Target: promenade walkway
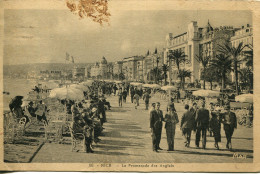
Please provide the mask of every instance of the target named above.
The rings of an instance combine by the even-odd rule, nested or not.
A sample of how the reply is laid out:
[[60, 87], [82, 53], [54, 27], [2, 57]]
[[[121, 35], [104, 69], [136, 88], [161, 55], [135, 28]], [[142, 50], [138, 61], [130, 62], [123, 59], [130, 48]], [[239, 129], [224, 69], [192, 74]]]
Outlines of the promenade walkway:
[[[165, 129], [163, 129], [161, 143], [160, 147], [164, 149], [158, 153], [152, 151], [152, 144], [149, 123], [149, 115], [148, 111], [144, 110], [144, 103], [142, 100], [140, 106], [136, 111], [128, 96], [127, 102], [122, 108], [118, 107], [117, 101], [117, 97], [111, 96], [107, 100], [111, 102], [112, 110], [107, 112], [107, 118], [108, 122], [104, 125], [105, 129], [101, 137], [100, 138], [102, 141], [96, 145], [94, 143], [94, 153], [92, 154], [80, 152], [71, 152], [71, 145], [68, 136], [65, 144], [46, 143], [36, 155], [32, 162], [37, 163], [41, 162], [46, 163], [136, 163], [207, 163], [228, 163], [251, 162], [253, 161], [253, 129], [240, 126], [235, 131], [232, 143], [233, 147], [233, 151], [231, 152], [225, 149], [226, 140], [224, 132], [222, 127], [222, 141], [220, 144], [220, 150], [214, 150], [214, 137], [207, 137], [207, 145], [206, 149], [195, 149], [195, 134], [192, 133], [191, 147], [189, 148], [184, 147], [184, 140], [178, 123], [176, 130], [175, 145], [175, 151], [171, 152], [167, 152], [167, 145]], [[176, 108], [179, 118], [180, 119], [184, 110], [184, 105], [176, 103]], [[246, 159], [233, 158], [234, 153], [239, 154], [246, 155]], [[160, 100], [161, 104], [161, 109], [165, 112], [167, 104], [166, 101]], [[152, 98], [153, 103], [156, 99]]]

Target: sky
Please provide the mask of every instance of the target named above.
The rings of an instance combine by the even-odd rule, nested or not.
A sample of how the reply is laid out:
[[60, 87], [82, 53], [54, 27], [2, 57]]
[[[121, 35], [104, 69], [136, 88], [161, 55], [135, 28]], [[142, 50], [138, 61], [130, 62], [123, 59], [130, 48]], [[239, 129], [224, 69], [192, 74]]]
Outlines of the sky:
[[65, 58], [66, 52], [73, 56], [76, 63], [92, 63], [100, 60], [104, 56], [110, 62], [120, 60], [125, 57], [137, 55], [145, 55], [148, 50], [152, 53], [157, 47], [160, 52], [165, 45], [165, 38], [168, 33], [173, 33], [174, 36], [187, 31], [188, 24], [192, 21], [197, 21], [199, 27], [205, 27], [209, 19], [209, 21], [213, 28], [226, 25], [229, 26], [240, 27], [247, 24], [252, 24], [252, 16], [250, 11], [190, 11], [173, 10], [127, 11], [126, 10], [111, 12], [110, 25], [101, 26], [87, 18], [81, 19], [76, 15], [72, 14], [69, 10], [39, 10], [35, 9], [25, 10], [10, 9], [4, 11], [4, 64], [8, 65], [34, 63], [66, 63]]

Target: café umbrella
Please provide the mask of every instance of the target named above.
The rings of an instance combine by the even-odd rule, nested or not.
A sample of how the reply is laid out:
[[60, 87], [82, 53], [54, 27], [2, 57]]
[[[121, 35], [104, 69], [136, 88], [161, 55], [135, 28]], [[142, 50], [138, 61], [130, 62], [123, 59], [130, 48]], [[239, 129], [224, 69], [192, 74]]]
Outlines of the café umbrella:
[[169, 86], [165, 86], [161, 87], [161, 89], [167, 91], [175, 90], [178, 89], [174, 86], [167, 85]]
[[161, 88], [161, 86], [157, 84], [151, 84], [151, 86], [150, 84], [151, 88]]
[[235, 101], [240, 102], [249, 103], [253, 103], [253, 94], [241, 94], [243, 95], [239, 95], [235, 97]]
[[94, 81], [89, 80], [87, 81], [79, 83], [85, 86], [91, 86], [93, 82]]
[[72, 89], [75, 88], [73, 89], [78, 89], [83, 91], [87, 91], [88, 89], [88, 87], [82, 84], [73, 84], [68, 87]]
[[62, 88], [56, 88], [52, 90], [49, 96], [51, 98], [57, 98], [63, 100], [61, 99], [77, 100], [83, 100], [84, 98], [84, 96], [82, 90], [73, 88], [68, 88], [64, 87]]
[[143, 85], [143, 83], [133, 82], [132, 82], [129, 84], [135, 86], [139, 86]]
[[191, 93], [195, 96], [208, 97], [217, 97], [221, 94], [220, 93], [219, 91], [207, 90], [199, 90], [197, 91], [193, 91], [193, 93]]
[[142, 87], [144, 87], [151, 88], [151, 84], [146, 84], [142, 85]]

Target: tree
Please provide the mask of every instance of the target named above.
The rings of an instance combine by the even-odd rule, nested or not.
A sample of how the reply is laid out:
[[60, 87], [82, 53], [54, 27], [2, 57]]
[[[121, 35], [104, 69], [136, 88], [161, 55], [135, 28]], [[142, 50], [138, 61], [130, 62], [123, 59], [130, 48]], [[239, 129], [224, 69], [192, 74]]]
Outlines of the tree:
[[152, 69], [151, 68], [149, 75], [150, 73], [150, 75], [152, 79], [150, 80], [154, 80], [155, 84], [156, 83], [160, 80], [161, 75], [160, 77], [161, 73], [162, 75], [162, 70], [156, 67]]
[[171, 79], [172, 81], [171, 76], [172, 76], [171, 71], [171, 66], [172, 64], [171, 65], [172, 60], [176, 65], [178, 70], [178, 73], [180, 73], [180, 65], [181, 63], [185, 63], [187, 55], [185, 55], [185, 54], [182, 50], [178, 49], [173, 51], [171, 49], [169, 52], [169, 56], [168, 54], [169, 62], [169, 74], [170, 84], [172, 84]]
[[212, 90], [213, 85], [211, 84], [215, 81], [216, 82], [218, 82], [218, 79], [222, 78], [219, 76], [219, 72], [218, 69], [214, 68], [216, 67], [210, 66], [206, 68], [205, 68], [202, 73], [201, 76], [201, 78], [205, 81], [210, 82], [210, 89]]
[[157, 54], [157, 48], [155, 48], [154, 54]]
[[242, 59], [240, 59], [241, 54], [242, 55], [244, 47], [242, 42], [236, 47], [234, 47], [229, 43], [224, 44], [224, 47], [223, 45], [219, 45], [219, 49], [218, 50], [220, 53], [230, 57], [232, 61], [232, 64], [235, 76], [235, 83], [236, 91], [237, 95], [239, 95], [238, 82], [238, 66]]
[[108, 10], [108, 1], [106, 0], [94, 0], [96, 1], [90, 0], [78, 0], [80, 1], [74, 0], [67, 0], [66, 5], [67, 3], [67, 6], [70, 10], [72, 13], [76, 14], [82, 19], [85, 17], [87, 17], [91, 19], [95, 22], [99, 23], [101, 26], [105, 22], [109, 24], [109, 18], [111, 15]]
[[239, 71], [240, 77], [239, 75], [240, 80], [242, 83], [242, 87], [248, 90], [249, 92], [253, 87], [253, 74], [252, 70], [248, 67], [242, 69]]
[[148, 56], [150, 53], [148, 49], [146, 56]]
[[162, 74], [164, 78], [164, 85], [168, 84], [167, 83], [167, 79], [168, 65], [167, 64], [163, 64], [162, 67]]
[[119, 76], [119, 80], [124, 80], [125, 79], [125, 75], [122, 73], [120, 73]]
[[217, 73], [218, 71], [221, 76], [222, 90], [225, 88], [225, 83], [227, 76], [226, 78], [227, 73], [231, 71], [231, 67], [232, 61], [229, 57], [228, 55], [220, 54], [215, 57], [215, 58], [211, 60], [211, 66], [217, 69]]
[[245, 56], [246, 57], [242, 60], [246, 61], [246, 66], [251, 67], [251, 70], [253, 70], [253, 49], [252, 45], [246, 45], [247, 49], [248, 48], [250, 49], [243, 52]]
[[[209, 56], [196, 55], [196, 57], [195, 57], [198, 62], [202, 64], [203, 68], [204, 73], [207, 67], [211, 57]], [[205, 79], [204, 77], [203, 84], [203, 89], [205, 89]]]
[[179, 72], [178, 76], [181, 80], [181, 85], [184, 90], [185, 81], [185, 78], [188, 77], [190, 78], [191, 76], [191, 72], [188, 70], [183, 69], [179, 70]]

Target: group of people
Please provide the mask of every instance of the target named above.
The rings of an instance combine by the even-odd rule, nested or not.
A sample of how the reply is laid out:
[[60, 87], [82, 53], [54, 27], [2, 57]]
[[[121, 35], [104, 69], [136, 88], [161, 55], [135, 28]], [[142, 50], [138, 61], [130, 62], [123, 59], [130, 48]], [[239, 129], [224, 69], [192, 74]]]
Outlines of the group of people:
[[234, 131], [237, 127], [237, 119], [235, 113], [230, 110], [230, 106], [226, 104], [225, 108], [226, 112], [221, 112], [221, 110], [218, 106], [214, 106], [209, 110], [205, 108], [205, 101], [198, 109], [197, 103], [193, 103], [191, 107], [187, 104], [184, 106], [185, 110], [180, 120], [180, 122], [172, 99], [169, 103], [167, 107], [167, 112], [164, 116], [162, 110], [160, 110], [160, 102], [152, 103], [152, 109], [150, 112], [150, 126], [152, 138], [153, 151], [158, 152], [158, 150], [162, 150], [160, 146], [161, 135], [162, 133], [163, 122], [165, 122], [165, 126], [168, 146], [168, 151], [174, 151], [174, 140], [176, 128], [176, 124], [180, 123], [180, 127], [182, 134], [185, 138], [185, 147], [190, 147], [191, 134], [193, 130], [196, 134], [195, 138], [195, 142], [196, 148], [200, 148], [200, 142], [202, 137], [202, 148], [205, 149], [207, 140], [207, 132], [212, 131], [214, 137], [215, 143], [215, 148], [219, 150], [219, 142], [221, 142], [221, 124], [223, 124], [224, 129], [227, 141], [226, 146], [227, 149], [232, 149], [232, 145], [231, 141]]
[[36, 102], [30, 101], [27, 107], [22, 107], [23, 101], [23, 97], [21, 96], [17, 96], [10, 102], [9, 106], [10, 110], [14, 115], [17, 119], [22, 120], [20, 119], [25, 118], [24, 128], [31, 120], [30, 117], [36, 117], [38, 121], [43, 121], [44, 123], [44, 124], [48, 125], [47, 114], [48, 110], [49, 111], [47, 107], [42, 100], [40, 100]]
[[94, 152], [92, 146], [93, 142], [97, 143], [102, 140], [99, 137], [104, 129], [103, 124], [107, 122], [106, 111], [111, 109], [109, 108], [111, 108], [110, 102], [107, 101], [104, 95], [111, 95], [111, 93], [105, 88], [103, 87], [105, 86], [107, 87], [105, 83], [99, 82], [93, 82], [93, 83], [84, 94], [86, 99], [80, 102], [70, 101], [65, 102], [67, 107], [67, 112], [72, 114], [72, 124], [71, 126], [73, 133], [83, 133], [85, 137], [86, 148], [86, 152], [88, 153], [92, 153]]

